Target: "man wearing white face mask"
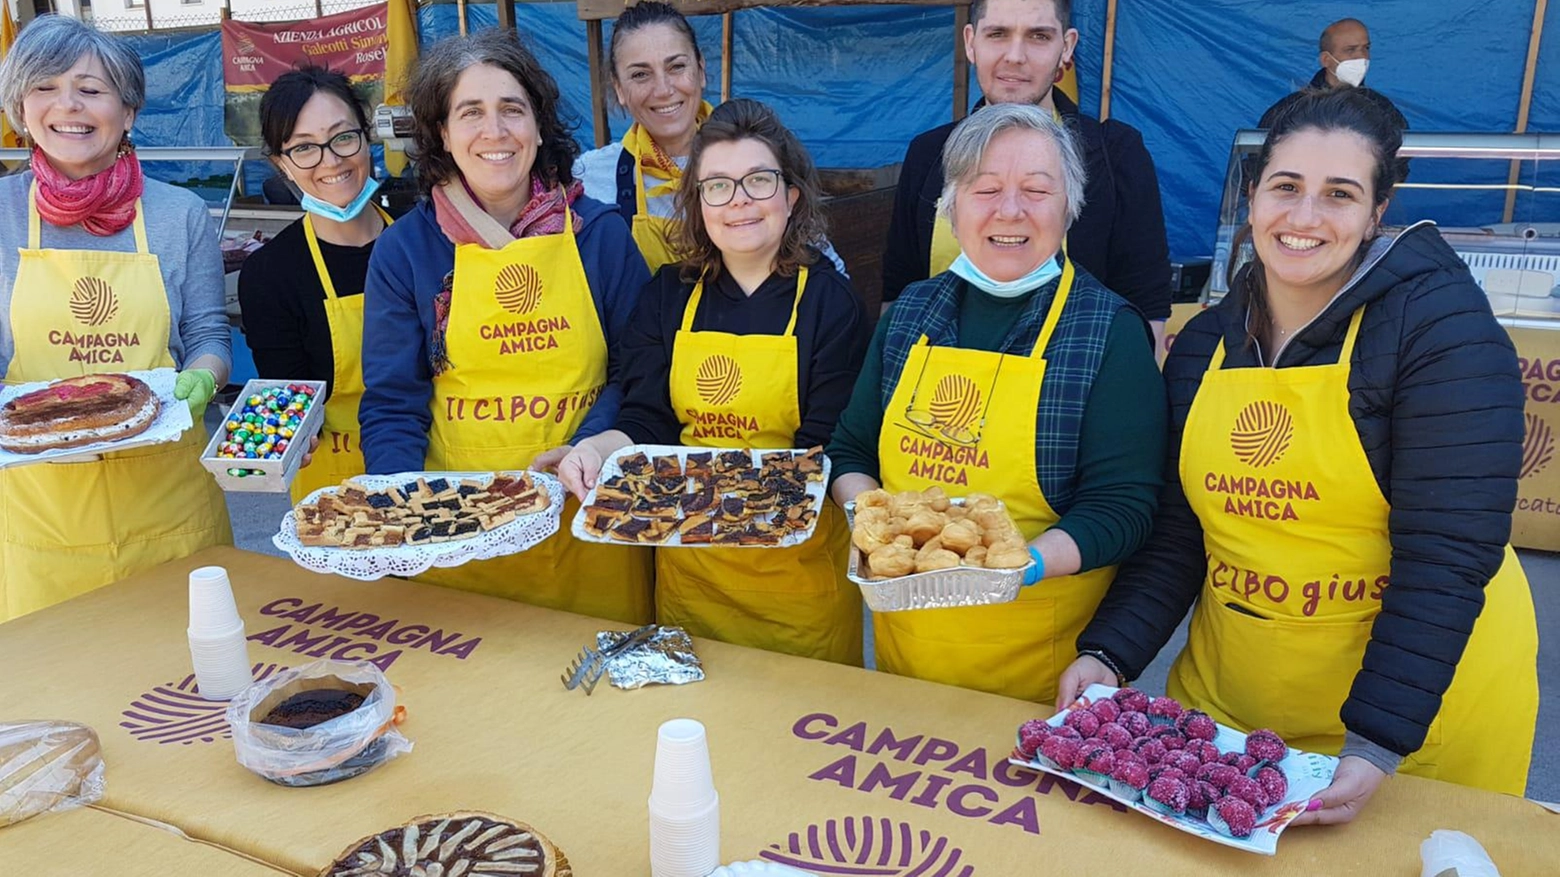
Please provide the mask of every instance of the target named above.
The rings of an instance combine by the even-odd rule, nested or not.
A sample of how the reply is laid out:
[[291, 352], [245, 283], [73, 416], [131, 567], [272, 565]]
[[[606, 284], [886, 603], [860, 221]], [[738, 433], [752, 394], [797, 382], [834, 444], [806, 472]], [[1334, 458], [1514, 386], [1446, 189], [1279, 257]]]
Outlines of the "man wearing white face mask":
[[[1375, 99], [1385, 112], [1399, 123], [1405, 131], [1408, 127], [1407, 121], [1388, 98], [1376, 91], [1363, 87], [1371, 62], [1371, 45], [1369, 31], [1363, 22], [1353, 18], [1344, 18], [1330, 24], [1322, 33], [1318, 44], [1320, 68], [1305, 87], [1314, 89], [1346, 86], [1360, 88], [1362, 92]], [[1269, 128], [1278, 111], [1292, 101], [1299, 91], [1279, 100], [1262, 115], [1259, 127], [1265, 129]]]

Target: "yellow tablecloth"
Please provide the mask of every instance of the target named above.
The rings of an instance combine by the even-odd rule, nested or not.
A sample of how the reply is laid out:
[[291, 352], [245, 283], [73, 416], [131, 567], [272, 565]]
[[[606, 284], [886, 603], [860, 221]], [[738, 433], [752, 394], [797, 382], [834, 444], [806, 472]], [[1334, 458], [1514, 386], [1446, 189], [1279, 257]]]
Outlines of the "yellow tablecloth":
[[278, 877], [292, 873], [216, 846], [188, 839], [175, 828], [96, 808], [87, 808], [40, 816], [0, 830], [0, 874], [33, 877], [82, 877], [111, 874], [115, 877], [185, 877]]
[[[1110, 862], [1126, 873], [1292, 875], [1417, 874], [1419, 842], [1437, 827], [1465, 830], [1482, 841], [1507, 875], [1551, 874], [1560, 858], [1560, 817], [1522, 800], [1404, 776], [1385, 784], [1364, 816], [1350, 826], [1286, 832], [1273, 859], [1231, 850], [1173, 830], [1076, 789], [1005, 765], [1017, 725], [1045, 710], [1016, 700], [699, 640], [707, 681], [627, 692], [601, 685], [593, 697], [563, 690], [557, 677], [574, 653], [606, 623], [461, 592], [393, 580], [363, 583], [310, 573], [284, 561], [222, 547], [0, 626], [0, 715], [73, 719], [98, 729], [110, 774], [105, 806], [177, 825], [187, 833], [305, 874], [322, 867], [353, 840], [416, 815], [458, 809], [488, 810], [533, 823], [564, 849], [581, 877], [621, 877], [648, 872], [647, 805], [657, 724], [672, 717], [691, 716], [707, 724], [722, 809], [723, 860], [746, 860], [766, 853], [844, 873], [904, 875], [926, 860], [958, 864], [914, 873], [998, 877], [1035, 873], [1037, 862], [1059, 872], [1080, 872]], [[186, 573], [208, 563], [229, 568], [259, 673], [325, 656], [378, 660], [401, 690], [414, 751], [361, 777], [332, 786], [293, 790], [268, 784], [238, 766], [220, 724], [189, 705]]]

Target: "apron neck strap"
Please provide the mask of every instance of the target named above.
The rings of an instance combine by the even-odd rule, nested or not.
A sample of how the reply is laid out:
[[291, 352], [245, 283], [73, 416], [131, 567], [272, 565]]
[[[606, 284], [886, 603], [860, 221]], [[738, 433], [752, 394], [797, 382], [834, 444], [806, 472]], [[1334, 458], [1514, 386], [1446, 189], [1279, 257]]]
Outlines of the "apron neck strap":
[[[796, 284], [796, 290], [793, 300], [793, 306], [788, 324], [783, 335], [789, 336], [794, 334], [799, 312], [799, 303], [804, 293], [808, 275], [808, 269], [804, 266], [799, 269]], [[701, 301], [704, 282], [702, 277], [696, 284], [685, 308], [680, 331], [690, 332], [698, 306]]]
[[1075, 269], [1070, 259], [1066, 258], [1064, 249], [1063, 269], [1055, 296], [1030, 356], [1034, 358], [1043, 358], [1045, 350], [1063, 311], [1075, 279]]
[[642, 166], [636, 156], [633, 168], [636, 202], [636, 216], [646, 216], [648, 211], [647, 202], [647, 194]]
[[[306, 213], [303, 222], [304, 231], [309, 251], [327, 300], [336, 300], [337, 294], [334, 285], [324, 261], [311, 214]], [[394, 222], [389, 214], [377, 204], [373, 207], [382, 219], [386, 229]]]
[[[36, 200], [37, 183], [33, 182], [29, 193], [28, 204], [28, 249], [33, 250], [41, 249], [41, 217], [37, 209]], [[141, 199], [137, 197], [135, 207], [135, 213], [132, 224], [137, 253], [143, 255], [149, 254], [149, 246], [144, 221], [145, 210]]]
[[[1337, 364], [1348, 365], [1351, 361], [1353, 352], [1363, 318], [1364, 306], [1362, 305], [1353, 312], [1340, 352]], [[1226, 356], [1226, 343], [1222, 340], [1208, 363], [1207, 371], [1216, 371], [1221, 368]]]

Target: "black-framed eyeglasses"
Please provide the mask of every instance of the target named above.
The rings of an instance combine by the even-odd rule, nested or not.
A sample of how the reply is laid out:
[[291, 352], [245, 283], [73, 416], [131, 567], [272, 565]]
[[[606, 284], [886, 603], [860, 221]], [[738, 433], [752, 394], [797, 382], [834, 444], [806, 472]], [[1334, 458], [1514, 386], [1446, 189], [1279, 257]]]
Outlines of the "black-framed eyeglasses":
[[327, 149], [341, 159], [353, 157], [360, 152], [366, 138], [366, 130], [360, 128], [343, 131], [333, 136], [325, 144], [311, 143], [303, 143], [286, 149], [280, 150], [280, 154], [286, 157], [299, 169], [312, 169], [320, 164]]
[[750, 199], [758, 201], [771, 199], [778, 192], [783, 178], [783, 172], [777, 169], [761, 169], [749, 173], [739, 180], [723, 176], [713, 176], [699, 181], [697, 185], [703, 202], [710, 207], [720, 207], [729, 204], [734, 198], [738, 188], [745, 192]]
[[927, 438], [949, 442], [961, 446], [977, 446], [982, 438], [995, 387], [1007, 354], [1001, 353], [990, 385], [983, 400], [978, 418], [963, 409], [963, 404], [956, 402], [950, 408], [934, 398], [931, 407], [918, 408], [916, 404], [926, 368], [933, 350], [928, 348], [904, 413], [907, 428]]

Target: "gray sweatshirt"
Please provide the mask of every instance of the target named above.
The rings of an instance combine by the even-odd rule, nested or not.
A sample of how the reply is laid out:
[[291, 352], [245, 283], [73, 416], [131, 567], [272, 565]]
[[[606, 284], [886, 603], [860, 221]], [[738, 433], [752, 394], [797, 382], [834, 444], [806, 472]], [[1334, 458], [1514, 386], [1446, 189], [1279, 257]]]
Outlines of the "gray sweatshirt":
[[[225, 310], [223, 264], [215, 229], [205, 203], [194, 193], [148, 179], [142, 197], [149, 248], [158, 257], [170, 311], [169, 353], [179, 367], [204, 354], [214, 354], [231, 364], [231, 339]], [[27, 199], [33, 177], [30, 171], [0, 178], [0, 376], [4, 375], [17, 348], [10, 317], [14, 295], [69, 295], [70, 290], [15, 290], [19, 258], [18, 250], [27, 246]], [[43, 248], [135, 252], [135, 240], [132, 227], [106, 237], [93, 236], [79, 226], [58, 227], [42, 222], [41, 243]]]

